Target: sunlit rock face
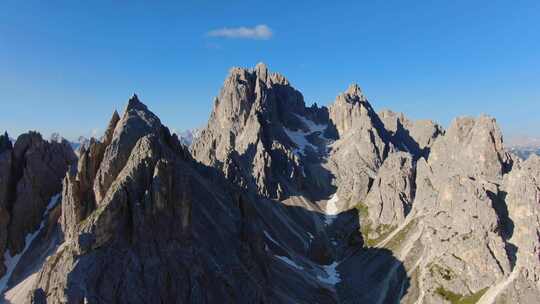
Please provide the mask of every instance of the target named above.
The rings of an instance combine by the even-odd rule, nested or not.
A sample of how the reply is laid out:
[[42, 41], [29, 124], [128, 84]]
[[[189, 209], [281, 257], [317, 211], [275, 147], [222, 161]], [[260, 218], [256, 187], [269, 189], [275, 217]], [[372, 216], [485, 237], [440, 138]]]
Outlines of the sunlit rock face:
[[302, 94], [294, 89], [284, 77], [275, 73], [270, 73], [264, 64], [258, 64], [255, 69], [232, 68], [219, 95], [214, 102], [214, 107], [206, 127], [201, 130], [191, 148], [194, 158], [206, 165], [220, 169], [228, 179], [234, 179], [235, 183], [247, 189], [255, 189], [263, 197], [282, 199], [306, 188], [307, 163], [318, 162], [319, 155], [326, 153], [325, 147], [332, 138], [328, 129], [328, 112], [326, 108], [311, 107], [306, 109]]

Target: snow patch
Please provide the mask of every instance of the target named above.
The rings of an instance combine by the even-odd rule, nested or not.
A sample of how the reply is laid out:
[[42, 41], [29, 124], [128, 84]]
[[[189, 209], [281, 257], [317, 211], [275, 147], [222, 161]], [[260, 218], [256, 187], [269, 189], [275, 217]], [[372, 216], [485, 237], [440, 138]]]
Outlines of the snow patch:
[[305, 155], [306, 153], [306, 147], [310, 146], [313, 150], [317, 151], [317, 147], [310, 143], [306, 138], [307, 135], [312, 134], [307, 132], [299, 131], [293, 131], [289, 129], [285, 128], [284, 129], [284, 130], [287, 135], [293, 142], [297, 147], [298, 148], [293, 149], [293, 152], [298, 155], [302, 154]]
[[279, 245], [279, 244], [276, 240], [271, 237], [269, 233], [265, 230], [263, 232], [266, 237], [271, 241], [277, 245]]
[[322, 136], [322, 134], [327, 127], [327, 125], [323, 124], [320, 125], [302, 116], [295, 114], [309, 129], [310, 131], [310, 133], [316, 132], [320, 132]]
[[331, 215], [325, 214], [324, 217], [324, 221], [327, 226], [331, 225], [337, 218], [337, 215]]
[[340, 212], [336, 204], [339, 200], [337, 193], [334, 193], [332, 197], [328, 201], [326, 205], [325, 212], [328, 215], [336, 215]]
[[20, 259], [25, 253], [28, 249], [33, 241], [38, 235], [44, 227], [46, 222], [49, 211], [57, 204], [60, 194], [57, 194], [51, 198], [44, 213], [43, 218], [38, 229], [34, 232], [26, 235], [25, 240], [25, 246], [22, 251], [14, 256], [11, 256], [9, 250], [6, 250], [4, 257], [4, 264], [6, 268], [6, 272], [4, 276], [0, 280], [0, 294], [4, 292], [7, 286], [7, 284], [12, 274]]
[[300, 115], [294, 114], [295, 116], [299, 118], [308, 129], [307, 133], [301, 130], [294, 131], [284, 127], [284, 130], [287, 135], [293, 142], [297, 147], [292, 151], [299, 156], [307, 154], [305, 148], [309, 147], [316, 151], [319, 149], [314, 145], [309, 142], [306, 137], [318, 131], [318, 136], [323, 140], [327, 141], [328, 139], [323, 136], [324, 131], [327, 127], [326, 123], [320, 125]]
[[295, 268], [299, 270], [303, 270], [305, 269], [301, 266], [300, 266], [293, 261], [289, 258], [284, 256], [274, 255], [276, 258]]
[[341, 212], [340, 211], [336, 204], [340, 200], [336, 192], [327, 202], [324, 211], [325, 215], [324, 216], [324, 220], [326, 225], [330, 225], [334, 222], [337, 217], [337, 214]]
[[317, 277], [321, 282], [329, 284], [334, 286], [340, 282], [341, 282], [341, 278], [339, 272], [338, 273], [337, 268], [340, 264], [336, 261], [329, 265], [324, 265], [322, 266], [326, 276], [320, 276], [318, 275]]
[[59, 198], [60, 198], [61, 194], [56, 194], [50, 199], [49, 204], [48, 204], [44, 213], [43, 219], [40, 227], [44, 225], [45, 224], [44, 220], [46, 219], [46, 215], [55, 207], [58, 202]]

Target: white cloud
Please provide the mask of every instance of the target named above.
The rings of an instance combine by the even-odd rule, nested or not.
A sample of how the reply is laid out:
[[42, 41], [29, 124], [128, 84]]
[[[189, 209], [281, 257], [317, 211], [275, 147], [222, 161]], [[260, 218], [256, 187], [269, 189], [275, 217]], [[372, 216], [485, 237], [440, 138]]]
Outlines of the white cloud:
[[267, 40], [271, 38], [273, 34], [272, 30], [266, 25], [262, 24], [254, 27], [248, 27], [226, 28], [216, 29], [211, 31], [207, 33], [207, 36], [212, 37], [237, 38], [240, 39], [246, 39]]

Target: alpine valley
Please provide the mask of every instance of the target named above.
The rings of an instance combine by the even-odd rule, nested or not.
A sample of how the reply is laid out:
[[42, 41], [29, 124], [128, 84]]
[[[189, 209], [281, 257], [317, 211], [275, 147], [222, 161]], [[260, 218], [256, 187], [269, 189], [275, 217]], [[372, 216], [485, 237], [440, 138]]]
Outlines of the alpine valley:
[[493, 117], [457, 117], [447, 129], [430, 120], [413, 121], [394, 111], [376, 112], [358, 85], [352, 84], [327, 107], [306, 106], [303, 97], [284, 76], [270, 72], [262, 62], [252, 69], [232, 68], [214, 102], [208, 123], [185, 141], [173, 134], [135, 94], [121, 114], [114, 112], [102, 138], [83, 141], [75, 154], [72, 145], [58, 136], [48, 142], [37, 132], [22, 133], [13, 144], [7, 133], [0, 137], [0, 289], [4, 303], [135, 303], [464, 303], [540, 303], [540, 156], [532, 155], [524, 160], [505, 149], [502, 134]]

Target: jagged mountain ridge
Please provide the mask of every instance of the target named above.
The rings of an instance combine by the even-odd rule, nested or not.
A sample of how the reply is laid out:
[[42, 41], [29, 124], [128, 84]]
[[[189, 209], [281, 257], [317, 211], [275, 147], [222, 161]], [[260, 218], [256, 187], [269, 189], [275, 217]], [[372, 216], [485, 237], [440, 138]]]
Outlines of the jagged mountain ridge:
[[[30, 246], [32, 242], [42, 228], [46, 224], [48, 230], [54, 229], [54, 224], [48, 224], [57, 220], [60, 213], [60, 208], [55, 208], [58, 196], [54, 196], [62, 190], [62, 179], [66, 172], [76, 161], [76, 157], [66, 140], [45, 141], [38, 132], [30, 132], [20, 135], [13, 145], [6, 131], [0, 138], [0, 256], [1, 262], [0, 273], [2, 277], [0, 281], [0, 291], [4, 291], [6, 286], [12, 278], [24, 276], [22, 269], [17, 269], [16, 264], [28, 253], [32, 253]], [[41, 237], [56, 242], [56, 238], [48, 234]], [[28, 264], [38, 263], [42, 257], [38, 257]], [[43, 221], [44, 215], [49, 216], [49, 220]]]
[[121, 117], [115, 112], [101, 141], [93, 140], [81, 154], [77, 172], [69, 172], [63, 185], [61, 225], [65, 240], [35, 278], [28, 298], [34, 303], [148, 303], [171, 302], [211, 303], [395, 303], [440, 303], [463, 299], [485, 303], [516, 300], [532, 302], [538, 299], [538, 242], [533, 239], [538, 230], [538, 161], [534, 158], [522, 163], [503, 151], [501, 132], [490, 117], [456, 119], [447, 131], [431, 121], [414, 122], [388, 110], [377, 115], [357, 85], [350, 86], [330, 107], [306, 107], [301, 94], [281, 75], [270, 73], [261, 63], [254, 70], [232, 68], [216, 101], [208, 124], [188, 151], [134, 95]]

